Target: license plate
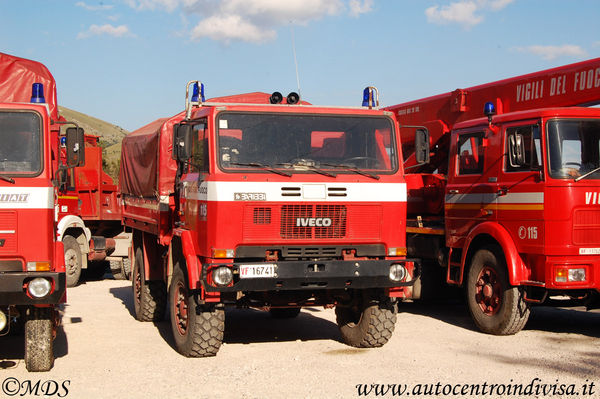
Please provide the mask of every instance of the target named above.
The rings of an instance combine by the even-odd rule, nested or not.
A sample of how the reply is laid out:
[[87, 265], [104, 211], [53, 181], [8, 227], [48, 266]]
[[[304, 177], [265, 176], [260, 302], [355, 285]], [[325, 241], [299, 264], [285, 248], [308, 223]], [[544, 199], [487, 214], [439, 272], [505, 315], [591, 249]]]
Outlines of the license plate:
[[239, 268], [240, 278], [268, 278], [275, 277], [275, 264], [265, 264], [263, 265], [240, 265]]

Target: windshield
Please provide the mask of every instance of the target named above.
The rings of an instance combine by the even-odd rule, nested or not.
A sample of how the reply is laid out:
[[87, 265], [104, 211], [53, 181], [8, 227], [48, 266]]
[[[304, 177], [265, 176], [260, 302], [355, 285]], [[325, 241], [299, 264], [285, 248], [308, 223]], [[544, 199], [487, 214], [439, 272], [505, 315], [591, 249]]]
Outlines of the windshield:
[[40, 130], [41, 122], [38, 114], [31, 112], [26, 112], [14, 111], [8, 112], [0, 111], [0, 173], [13, 175], [39, 173], [41, 170], [41, 135]]
[[227, 170], [254, 168], [256, 172], [271, 173], [275, 170], [290, 173], [300, 172], [323, 173], [324, 168], [334, 172], [326, 174], [333, 177], [338, 173], [359, 173], [364, 170], [380, 173], [390, 173], [396, 170], [398, 162], [391, 121], [385, 117], [372, 117], [284, 114], [246, 113], [223, 112], [217, 118], [219, 157], [220, 166]]
[[[550, 176], [559, 179], [574, 179], [600, 168], [600, 120], [589, 119], [571, 120], [562, 119], [549, 121], [547, 125], [547, 132]], [[600, 179], [600, 169], [584, 177], [588, 179]]]

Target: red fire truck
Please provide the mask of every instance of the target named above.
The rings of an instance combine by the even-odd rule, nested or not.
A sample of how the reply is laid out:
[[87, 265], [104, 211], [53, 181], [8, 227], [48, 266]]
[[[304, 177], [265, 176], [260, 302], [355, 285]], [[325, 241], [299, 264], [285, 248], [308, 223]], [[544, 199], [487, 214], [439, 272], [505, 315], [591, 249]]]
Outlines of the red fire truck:
[[[530, 304], [551, 303], [586, 305], [589, 309], [600, 307], [600, 109], [579, 107], [600, 103], [600, 58], [591, 60], [388, 107], [400, 121], [403, 150], [406, 160], [408, 199], [407, 243], [409, 256], [436, 259], [445, 270], [447, 283], [466, 287], [468, 307], [477, 326], [484, 332], [495, 334], [513, 334], [521, 330], [528, 319]], [[430, 134], [421, 129], [416, 136], [412, 131], [415, 125], [425, 126]]]
[[178, 351], [188, 357], [214, 356], [222, 343], [226, 305], [266, 309], [276, 318], [296, 317], [303, 306], [334, 306], [343, 341], [355, 347], [380, 347], [392, 336], [396, 316], [394, 302], [404, 286], [413, 285], [419, 266], [406, 258], [405, 233], [396, 226], [406, 218], [406, 194], [397, 123], [391, 113], [375, 109], [374, 90], [366, 90], [366, 108], [315, 107], [300, 101], [297, 94], [290, 93], [285, 100], [281, 94], [252, 93], [204, 101], [203, 85], [190, 81], [186, 95], [186, 110], [175, 117], [160, 119], [131, 133], [123, 140], [120, 179], [123, 224], [133, 229], [132, 278], [136, 317], [144, 322], [163, 318], [168, 300], [174, 340]]
[[124, 232], [121, 223], [121, 209], [118, 203], [120, 195], [111, 177], [102, 170], [102, 149], [98, 144], [98, 136], [85, 134], [85, 164], [67, 171], [65, 189], [58, 199], [58, 239], [63, 242], [65, 251], [66, 280], [68, 288], [77, 285], [81, 277], [82, 269], [88, 269], [88, 275], [103, 276], [106, 266], [104, 261], [109, 261], [114, 278], [127, 279], [130, 274], [128, 253], [131, 245], [131, 233]]
[[[13, 329], [25, 326], [25, 363], [28, 371], [45, 371], [51, 369], [54, 361], [53, 342], [59, 320], [57, 306], [66, 301], [66, 289], [63, 247], [56, 237], [57, 220], [55, 213], [55, 207], [66, 165], [59, 164], [59, 138], [62, 121], [57, 112], [55, 81], [47, 68], [40, 63], [0, 53], [0, 335], [6, 335]], [[76, 127], [67, 131], [66, 160], [72, 166], [79, 165], [82, 141]]]

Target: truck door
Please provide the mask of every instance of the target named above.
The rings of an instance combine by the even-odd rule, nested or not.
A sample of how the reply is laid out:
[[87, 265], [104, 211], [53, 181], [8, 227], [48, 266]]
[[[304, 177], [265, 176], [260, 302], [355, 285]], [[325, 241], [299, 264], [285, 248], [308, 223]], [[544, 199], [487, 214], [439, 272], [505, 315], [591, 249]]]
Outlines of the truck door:
[[[188, 174], [184, 175], [182, 179], [185, 193], [184, 196], [185, 202], [182, 207], [184, 210], [183, 214], [186, 227], [194, 231], [205, 232], [204, 228], [207, 216], [207, 190], [205, 182], [209, 171], [208, 147], [207, 123], [206, 119], [197, 120], [193, 125], [193, 137], [191, 157], [189, 164]], [[204, 237], [198, 237], [200, 241]]]
[[503, 127], [505, 155], [498, 182], [499, 186], [498, 207], [497, 221], [509, 231], [520, 253], [542, 253], [544, 232], [543, 216], [544, 208], [544, 186], [541, 179], [542, 161], [542, 149], [540, 127], [537, 121], [530, 121], [507, 124]]
[[466, 236], [477, 224], [495, 219], [496, 215], [495, 211], [497, 194], [498, 158], [493, 144], [500, 141], [497, 136], [486, 132], [485, 128], [463, 130], [452, 134], [451, 153], [445, 199], [445, 213], [447, 228], [447, 244], [451, 247], [463, 247]]

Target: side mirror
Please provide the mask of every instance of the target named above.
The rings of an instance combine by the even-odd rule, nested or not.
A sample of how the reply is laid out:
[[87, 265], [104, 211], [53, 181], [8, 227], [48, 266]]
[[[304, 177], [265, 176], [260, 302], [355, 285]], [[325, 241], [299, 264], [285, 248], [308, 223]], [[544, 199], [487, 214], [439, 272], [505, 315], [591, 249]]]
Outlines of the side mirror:
[[415, 159], [419, 165], [426, 164], [430, 162], [430, 152], [429, 133], [428, 129], [424, 128], [418, 128], [415, 133]]
[[525, 166], [525, 151], [523, 137], [521, 134], [514, 134], [509, 136], [508, 142], [509, 162], [511, 167], [520, 167]]
[[173, 143], [172, 158], [178, 161], [186, 161], [190, 159], [192, 154], [193, 130], [192, 125], [180, 124], [174, 125]]
[[66, 152], [67, 158], [66, 162], [68, 167], [74, 167], [83, 166], [85, 163], [85, 153], [84, 132], [85, 131], [81, 128], [70, 127], [66, 129]]

